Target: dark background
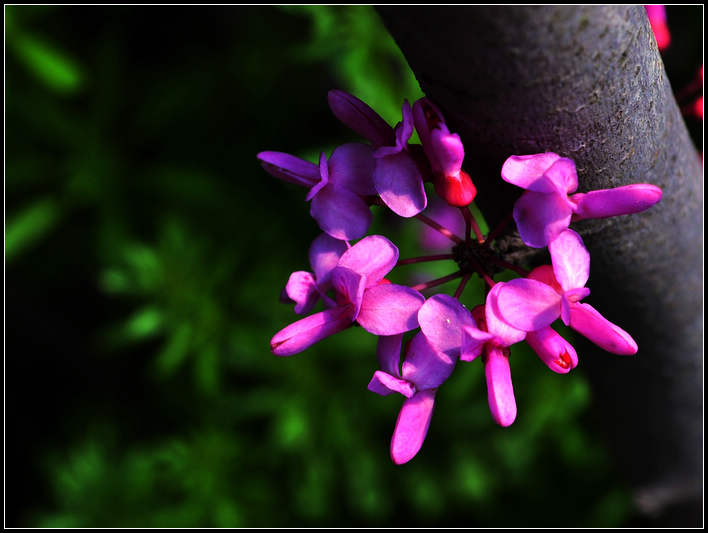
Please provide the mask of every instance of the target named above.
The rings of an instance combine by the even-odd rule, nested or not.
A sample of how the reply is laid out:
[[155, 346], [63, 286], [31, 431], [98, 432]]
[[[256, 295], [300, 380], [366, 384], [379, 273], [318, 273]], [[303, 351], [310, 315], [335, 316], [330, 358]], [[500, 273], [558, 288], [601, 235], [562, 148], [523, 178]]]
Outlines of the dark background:
[[[277, 302], [290, 271], [308, 269], [307, 248], [319, 230], [309, 216], [302, 189], [275, 180], [261, 169], [254, 156], [263, 149], [290, 152], [314, 161], [318, 153], [357, 139], [330, 115], [325, 94], [334, 86], [357, 94], [393, 124], [400, 119], [400, 102], [421, 97], [417, 82], [370, 7], [13, 7], [5, 7], [6, 55], [6, 435], [6, 525], [11, 526], [615, 526], [660, 523], [661, 517], [640, 517], [595, 425], [598, 417], [581, 365], [565, 377], [550, 373], [531, 352], [515, 348], [512, 366], [519, 416], [512, 428], [498, 428], [489, 417], [481, 365], [460, 365], [441, 391], [426, 443], [414, 461], [400, 468], [389, 462], [388, 446], [400, 398], [376, 396], [365, 389], [376, 366], [375, 339], [355, 327], [290, 358], [274, 358], [267, 343], [273, 334], [295, 319], [291, 307]], [[702, 8], [667, 8], [673, 42], [664, 57], [675, 92], [690, 84], [702, 59]], [[372, 232], [388, 235], [408, 257], [419, 249], [420, 226], [377, 212]], [[702, 146], [702, 121], [686, 117], [697, 146]], [[451, 266], [434, 265], [427, 277], [448, 274]], [[473, 305], [480, 286], [473, 283], [465, 295]]]

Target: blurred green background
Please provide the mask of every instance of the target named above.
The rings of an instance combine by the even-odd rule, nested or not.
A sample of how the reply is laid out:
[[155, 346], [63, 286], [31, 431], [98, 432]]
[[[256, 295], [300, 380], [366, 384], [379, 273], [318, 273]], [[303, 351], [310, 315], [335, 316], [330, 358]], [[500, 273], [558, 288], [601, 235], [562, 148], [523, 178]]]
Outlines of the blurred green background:
[[[278, 181], [263, 171], [254, 156], [261, 150], [281, 150], [309, 158], [357, 138], [330, 114], [325, 95], [330, 88], [346, 89], [368, 102], [392, 124], [399, 119], [402, 99], [416, 100], [422, 93], [397, 48], [371, 7], [6, 7], [6, 526], [35, 526], [618, 526], [633, 520], [631, 497], [596, 430], [590, 392], [581, 365], [571, 375], [554, 375], [528, 350], [513, 348], [512, 366], [519, 416], [512, 428], [498, 428], [489, 416], [481, 363], [460, 364], [441, 392], [424, 448], [412, 462], [399, 468], [390, 462], [388, 448], [401, 397], [380, 397], [365, 389], [376, 367], [375, 338], [355, 327], [290, 358], [275, 358], [269, 351], [270, 336], [295, 319], [292, 308], [277, 301], [291, 271], [308, 270], [307, 249], [319, 230], [310, 217], [304, 190]], [[421, 227], [378, 211], [372, 230], [399, 243], [402, 257], [417, 255]], [[697, 66], [685, 60], [677, 71], [679, 85], [688, 83]], [[452, 272], [452, 263], [428, 266], [427, 278]], [[480, 286], [473, 279], [463, 301], [478, 303]], [[410, 266], [396, 271], [398, 282], [420, 269]]]

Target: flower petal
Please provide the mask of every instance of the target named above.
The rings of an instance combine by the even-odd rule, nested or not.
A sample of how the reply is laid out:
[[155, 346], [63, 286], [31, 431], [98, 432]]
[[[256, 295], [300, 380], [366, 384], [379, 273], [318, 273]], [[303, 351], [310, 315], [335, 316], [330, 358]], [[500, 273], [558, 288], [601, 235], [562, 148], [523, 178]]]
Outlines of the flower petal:
[[462, 326], [463, 337], [462, 346], [460, 354], [460, 359], [467, 362], [474, 360], [481, 354], [485, 343], [495, 337], [491, 334], [479, 329], [474, 325], [466, 324]]
[[526, 337], [526, 341], [537, 354], [542, 361], [553, 371], [557, 373], [564, 374], [577, 366], [578, 362], [577, 354], [571, 344], [555, 331], [549, 327], [545, 327], [533, 332], [529, 332]]
[[309, 250], [309, 258], [310, 264], [314, 271], [317, 284], [324, 290], [328, 289], [331, 270], [336, 266], [343, 253], [347, 250], [347, 246], [345, 242], [334, 238], [326, 233], [322, 233], [312, 243]]
[[396, 137], [396, 145], [402, 149], [405, 147], [413, 132], [414, 127], [412, 110], [408, 101], [404, 100], [402, 107], [402, 121], [397, 126], [395, 131]]
[[590, 261], [590, 256], [580, 236], [574, 231], [570, 229], [566, 229], [550, 242], [548, 246], [552, 260], [554, 275], [564, 291], [584, 287], [589, 277]]
[[407, 398], [411, 398], [415, 394], [416, 390], [414, 386], [409, 382], [393, 376], [385, 372], [380, 371], [376, 371], [373, 376], [368, 386], [369, 390], [383, 396], [393, 393], [399, 393]]
[[489, 406], [492, 416], [496, 423], [504, 427], [511, 425], [515, 420], [517, 412], [510, 371], [509, 359], [498, 347], [493, 347], [487, 352], [487, 356], [485, 362], [485, 374], [488, 391], [488, 400]]
[[425, 299], [420, 293], [408, 287], [392, 284], [369, 287], [364, 292], [363, 300], [357, 321], [366, 330], [376, 335], [392, 335], [406, 332], [418, 327], [417, 314]]
[[325, 187], [312, 199], [310, 213], [318, 223], [321, 229], [336, 239], [345, 240], [351, 240], [360, 238], [366, 233], [373, 219], [367, 203], [359, 196], [345, 189], [330, 184]]
[[450, 376], [454, 368], [456, 359], [436, 350], [421, 332], [413, 337], [406, 350], [406, 357], [402, 366], [402, 378], [414, 384], [417, 390], [424, 390], [436, 388]]
[[635, 184], [614, 188], [591, 191], [587, 193], [579, 193], [569, 197], [577, 206], [574, 210], [573, 220], [579, 220], [591, 218], [602, 218], [637, 213], [647, 209], [661, 200], [663, 194], [660, 188], [650, 184]]
[[371, 146], [359, 143], [347, 143], [336, 148], [329, 160], [329, 182], [362, 196], [375, 195], [376, 191], [373, 182], [373, 174], [376, 161], [373, 156], [374, 150]]
[[628, 333], [606, 319], [596, 310], [588, 304], [580, 303], [570, 305], [570, 326], [591, 341], [608, 352], [620, 355], [634, 355], [638, 349], [636, 342]]
[[313, 276], [310, 272], [302, 271], [296, 271], [291, 274], [285, 288], [287, 296], [296, 304], [294, 309], [297, 314], [307, 313], [315, 304], [319, 296], [316, 286], [315, 280]]
[[360, 274], [345, 267], [337, 266], [331, 271], [331, 283], [337, 295], [337, 301], [338, 305], [344, 305], [351, 304], [354, 310], [352, 314], [352, 320], [356, 320], [360, 310], [363, 300], [363, 295], [365, 288], [365, 278]]
[[[515, 328], [525, 331], [534, 331], [549, 325], [560, 316], [561, 308], [561, 296], [552, 288], [544, 283], [532, 279], [518, 278], [505, 283], [498, 283], [490, 292], [487, 298], [487, 307], [497, 311], [502, 320]], [[489, 316], [487, 316], [488, 330], [494, 333], [489, 322]]]
[[390, 452], [393, 462], [400, 465], [410, 461], [420, 450], [427, 434], [434, 407], [435, 390], [426, 390], [417, 392], [412, 398], [405, 400], [398, 416], [391, 443]]
[[288, 356], [301, 352], [310, 346], [323, 339], [347, 328], [352, 322], [352, 306], [345, 306], [326, 310], [304, 318], [288, 326], [274, 335], [270, 342], [272, 351], [275, 355]]
[[442, 114], [435, 104], [426, 98], [421, 98], [413, 104], [413, 114], [415, 127], [428, 160], [434, 173], [442, 173], [442, 169], [438, 157], [437, 151], [433, 148], [432, 137], [432, 133], [435, 129], [439, 130], [442, 134], [448, 134], [450, 133], [446, 125]]
[[400, 378], [400, 357], [402, 344], [403, 334], [397, 334], [389, 336], [379, 336], [377, 344], [377, 358], [379, 363], [380, 369], [387, 373]]
[[566, 195], [573, 192], [577, 189], [578, 185], [577, 173], [575, 164], [572, 159], [562, 157], [557, 160], [548, 168], [544, 174], [554, 185], [559, 193]]
[[379, 235], [371, 235], [362, 239], [344, 253], [341, 257], [338, 264], [361, 274], [367, 279], [367, 286], [374, 286], [391, 271], [398, 261], [399, 252], [396, 246], [388, 239]]
[[320, 173], [320, 180], [311, 188], [306, 197], [306, 201], [312, 200], [329, 182], [329, 173], [327, 159], [326, 155], [323, 151], [320, 155], [320, 161], [319, 165]]
[[530, 191], [534, 191], [540, 193], [552, 193], [557, 191], [555, 184], [548, 178], [544, 176], [545, 172], [561, 157], [557, 154], [549, 152], [538, 154], [517, 156], [515, 155], [509, 157], [502, 166], [501, 174], [502, 178], [509, 183]]
[[552, 265], [542, 265], [535, 268], [527, 275], [528, 279], [534, 279], [550, 286], [560, 294], [564, 291], [556, 279], [554, 273]]
[[513, 216], [522, 239], [528, 246], [538, 248], [544, 247], [570, 224], [572, 212], [566, 197], [557, 193], [545, 194], [531, 191], [527, 191], [516, 201], [513, 211]]
[[340, 90], [330, 90], [328, 94], [328, 101], [333, 114], [344, 124], [357, 133], [371, 142], [374, 147], [393, 145], [395, 141], [394, 129], [369, 106], [359, 99], [350, 94]]
[[288, 182], [303, 186], [310, 188], [320, 181], [320, 171], [317, 165], [292, 155], [286, 153], [271, 151], [260, 152], [257, 157], [261, 162], [264, 169], [273, 176]]
[[445, 294], [436, 294], [425, 301], [418, 312], [418, 320], [423, 334], [434, 348], [452, 357], [459, 356], [462, 343], [461, 317], [465, 312], [469, 313], [457, 299]]
[[427, 199], [421, 174], [415, 162], [407, 152], [402, 152], [377, 159], [373, 176], [375, 188], [383, 201], [390, 209], [400, 216], [405, 217], [411, 217], [422, 211], [427, 206]]
[[458, 134], [452, 134], [437, 128], [432, 130], [431, 137], [432, 150], [434, 151], [440, 171], [444, 175], [456, 175], [460, 172], [464, 158], [464, 147]]

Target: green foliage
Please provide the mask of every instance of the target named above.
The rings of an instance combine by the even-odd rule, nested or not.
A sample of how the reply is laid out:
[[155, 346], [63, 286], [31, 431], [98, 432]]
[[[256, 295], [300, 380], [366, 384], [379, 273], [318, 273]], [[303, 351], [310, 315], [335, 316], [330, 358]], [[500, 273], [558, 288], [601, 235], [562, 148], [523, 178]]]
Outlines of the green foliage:
[[[422, 95], [413, 76], [372, 7], [310, 6], [152, 10], [122, 7], [37, 9], [17, 5], [7, 9], [7, 277], [25, 302], [33, 327], [8, 320], [8, 331], [21, 330], [8, 346], [8, 361], [20, 392], [42, 378], [37, 399], [22, 406], [22, 427], [11, 426], [8, 464], [17, 456], [21, 475], [8, 474], [8, 489], [23, 495], [7, 524], [36, 527], [136, 527], [621, 525], [629, 505], [600, 441], [584, 418], [592, 399], [580, 368], [567, 376], [552, 375], [530, 351], [515, 347], [511, 361], [520, 416], [512, 428], [497, 428], [489, 415], [481, 362], [461, 363], [441, 391], [427, 441], [417, 459], [402, 468], [391, 464], [387, 449], [401, 398], [376, 396], [365, 389], [376, 366], [375, 338], [354, 327], [291, 358], [275, 358], [269, 351], [270, 336], [295, 318], [292, 308], [277, 301], [290, 272], [307, 268], [307, 248], [319, 230], [309, 216], [304, 191], [272, 179], [258, 166], [254, 154], [263, 149], [284, 150], [312, 158], [344, 141], [328, 133], [338, 125], [326, 109], [326, 89], [339, 86], [366, 100], [392, 124], [399, 120], [401, 100]], [[405, 258], [420, 251], [420, 228], [377, 209], [372, 230], [395, 240]], [[394, 281], [422, 281], [449, 274], [455, 266], [443, 261], [395, 270]], [[463, 299], [469, 307], [483, 300], [483, 283], [472, 278]], [[37, 336], [48, 340], [35, 358], [26, 356]], [[563, 503], [549, 510], [549, 499]]]

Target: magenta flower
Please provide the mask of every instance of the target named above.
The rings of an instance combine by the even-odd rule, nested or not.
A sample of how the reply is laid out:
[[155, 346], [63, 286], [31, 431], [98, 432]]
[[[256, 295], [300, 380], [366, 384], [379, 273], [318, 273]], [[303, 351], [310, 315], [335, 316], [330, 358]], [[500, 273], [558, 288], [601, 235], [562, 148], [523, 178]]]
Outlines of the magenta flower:
[[[484, 354], [483, 359], [485, 370], [485, 375], [488, 391], [488, 402], [492, 416], [496, 423], [504, 427], [511, 425], [515, 420], [517, 412], [509, 364], [510, 346], [521, 341], [526, 337], [526, 333], [510, 326], [501, 319], [499, 311], [496, 305], [496, 296], [505, 284], [497, 282], [488, 295], [484, 308], [478, 306], [472, 312], [481, 330], [491, 333], [494, 337], [486, 342], [483, 348]], [[467, 360], [462, 355], [460, 359]]]
[[390, 452], [392, 460], [399, 465], [410, 461], [419, 451], [425, 439], [433, 412], [435, 395], [438, 387], [451, 375], [456, 359], [438, 351], [432, 347], [420, 331], [406, 346], [406, 356], [400, 371], [399, 369], [402, 335], [379, 338], [377, 352], [382, 370], [375, 372], [368, 386], [369, 390], [381, 395], [400, 393], [406, 398], [398, 416], [391, 442]]
[[578, 357], [576, 351], [570, 343], [555, 331], [548, 326], [535, 331], [527, 332], [525, 340], [550, 370], [560, 374], [565, 374], [577, 366], [578, 362]]
[[309, 250], [309, 260], [314, 273], [305, 271], [297, 271], [292, 273], [285, 288], [285, 292], [288, 298], [296, 304], [294, 309], [297, 314], [303, 314], [309, 312], [316, 303], [320, 297], [329, 300], [325, 293], [331, 288], [331, 272], [336, 266], [340, 258], [347, 249], [346, 242], [334, 238], [323, 232], [313, 242]]
[[605, 350], [620, 355], [630, 355], [637, 352], [637, 344], [628, 333], [604, 318], [592, 306], [579, 302], [591, 292], [585, 285], [589, 277], [590, 257], [579, 235], [572, 230], [566, 229], [549, 244], [553, 267], [547, 266], [537, 268], [526, 278], [520, 278], [508, 281], [496, 295], [496, 304], [503, 319], [512, 326], [524, 331], [539, 331], [546, 327], [559, 317], [568, 325]]
[[645, 5], [645, 7], [651, 27], [656, 39], [658, 49], [661, 51], [665, 50], [669, 45], [671, 40], [666, 18], [666, 11], [664, 5]]
[[398, 259], [398, 249], [385, 237], [374, 235], [363, 239], [347, 250], [339, 259], [336, 266], [330, 271], [330, 280], [335, 293], [335, 306], [302, 319], [284, 328], [271, 339], [271, 350], [275, 355], [286, 356], [298, 353], [315, 343], [352, 325], [355, 321], [366, 330], [376, 335], [396, 335], [418, 327], [417, 313], [425, 298], [420, 293], [408, 287], [388, 283], [383, 277], [395, 266]]
[[460, 207], [467, 206], [473, 201], [477, 191], [469, 175], [462, 170], [462, 163], [464, 159], [464, 147], [458, 134], [451, 134], [439, 109], [427, 98], [423, 98], [414, 103], [413, 112], [415, 126], [433, 173], [436, 192], [450, 205]]
[[422, 332], [436, 350], [451, 357], [458, 356], [464, 361], [472, 361], [483, 353], [490, 411], [495, 422], [503, 426], [511, 425], [516, 417], [516, 408], [510, 372], [508, 347], [523, 340], [526, 336], [525, 332], [511, 327], [499, 318], [499, 314], [495, 306], [495, 296], [504, 284], [498, 282], [492, 289], [486, 303], [485, 307], [479, 306], [471, 313], [457, 300], [447, 295], [439, 294], [428, 299], [419, 311], [418, 318]]
[[321, 229], [336, 239], [345, 240], [357, 239], [363, 236], [369, 228], [372, 218], [365, 196], [376, 194], [372, 179], [374, 165], [373, 150], [370, 146], [359, 143], [348, 143], [335, 149], [328, 162], [324, 153], [321, 154], [319, 166], [288, 154], [268, 151], [259, 153], [258, 158], [267, 172], [279, 179], [310, 188], [306, 201], [312, 201], [310, 213], [318, 223]]
[[638, 184], [569, 195], [577, 189], [578, 183], [575, 162], [551, 152], [531, 155], [509, 157], [503, 165], [501, 173], [503, 179], [526, 190], [514, 206], [513, 215], [522, 239], [526, 245], [538, 248], [546, 246], [574, 221], [590, 218], [602, 218], [641, 212], [658, 202], [662, 196], [661, 188], [648, 184]]

